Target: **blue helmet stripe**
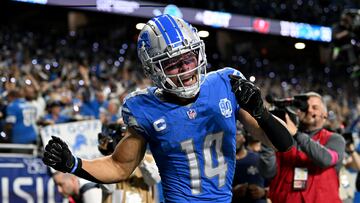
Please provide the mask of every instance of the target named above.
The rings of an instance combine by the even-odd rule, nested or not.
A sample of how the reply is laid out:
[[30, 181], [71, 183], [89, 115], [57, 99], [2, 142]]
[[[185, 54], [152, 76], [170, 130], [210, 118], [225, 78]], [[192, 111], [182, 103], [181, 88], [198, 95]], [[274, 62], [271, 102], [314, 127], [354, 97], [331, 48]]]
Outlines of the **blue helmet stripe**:
[[164, 29], [165, 29], [159, 21], [159, 19], [157, 18], [153, 18], [153, 20], [157, 26], [164, 37], [165, 41], [167, 45], [170, 44], [170, 39], [168, 35], [165, 31]]
[[173, 25], [178, 35], [178, 39], [179, 38], [178, 42], [182, 42], [184, 39], [184, 38], [183, 34], [181, 30], [178, 26], [178, 25], [172, 16], [168, 15], [164, 15], [169, 18], [169, 19]]
[[181, 31], [172, 17], [168, 15], [164, 15], [153, 19], [155, 20], [154, 21], [158, 27], [160, 31], [164, 37], [166, 44], [173, 44], [177, 42], [181, 42], [183, 40], [183, 36]]

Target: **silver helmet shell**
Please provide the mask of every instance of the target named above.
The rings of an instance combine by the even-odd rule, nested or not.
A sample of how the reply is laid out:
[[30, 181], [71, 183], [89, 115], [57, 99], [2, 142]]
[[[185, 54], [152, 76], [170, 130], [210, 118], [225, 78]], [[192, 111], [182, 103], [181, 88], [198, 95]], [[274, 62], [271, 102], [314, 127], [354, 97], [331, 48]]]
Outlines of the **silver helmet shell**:
[[[154, 82], [157, 87], [183, 98], [193, 98], [199, 91], [201, 83], [206, 72], [207, 61], [206, 59], [204, 42], [200, 38], [196, 29], [182, 19], [167, 14], [155, 17], [148, 21], [141, 31], [139, 35], [137, 46], [138, 55], [143, 66], [145, 74]], [[165, 61], [189, 52], [194, 52], [197, 57], [197, 67], [187, 72], [174, 75], [166, 75], [164, 71], [163, 64]], [[190, 86], [186, 86], [181, 82], [180, 77], [193, 71], [197, 74], [197, 79], [196, 83]], [[174, 84], [170, 78], [176, 77], [180, 81], [179, 85]]]

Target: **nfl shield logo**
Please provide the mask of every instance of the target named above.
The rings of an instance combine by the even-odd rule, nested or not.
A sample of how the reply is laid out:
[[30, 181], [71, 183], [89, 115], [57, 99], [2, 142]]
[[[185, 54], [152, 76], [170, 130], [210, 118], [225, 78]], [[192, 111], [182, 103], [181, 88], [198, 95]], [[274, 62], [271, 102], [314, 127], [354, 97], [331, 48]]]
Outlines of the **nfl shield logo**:
[[188, 117], [191, 119], [195, 119], [197, 114], [195, 110], [193, 109], [189, 109], [187, 112]]

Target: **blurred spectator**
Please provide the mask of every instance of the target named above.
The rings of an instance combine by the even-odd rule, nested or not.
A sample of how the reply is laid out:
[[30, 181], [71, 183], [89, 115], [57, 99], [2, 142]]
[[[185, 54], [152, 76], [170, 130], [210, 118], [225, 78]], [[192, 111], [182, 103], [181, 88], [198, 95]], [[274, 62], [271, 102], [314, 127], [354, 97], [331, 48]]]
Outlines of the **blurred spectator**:
[[7, 95], [7, 99], [9, 103], [6, 109], [6, 122], [4, 127], [4, 131], [6, 135], [3, 137], [5, 142], [17, 143], [26, 144], [35, 144], [37, 141], [37, 136], [36, 129], [35, 125], [37, 112], [35, 107], [31, 105], [24, 99], [22, 91], [18, 89], [14, 89], [9, 91]]
[[42, 96], [39, 85], [36, 79], [34, 79], [31, 75], [27, 75], [25, 78], [24, 96], [27, 101], [35, 107], [37, 111], [36, 120], [37, 120], [45, 114], [46, 103], [44, 98]]
[[[144, 159], [129, 178], [116, 184], [116, 189], [113, 195], [106, 200], [109, 202], [119, 202], [124, 203], [128, 202], [145, 203], [152, 203], [159, 202], [155, 200], [155, 188], [156, 184], [160, 184], [160, 178], [157, 166], [156, 165], [154, 159], [150, 153], [146, 153]], [[120, 141], [125, 135], [126, 127], [122, 119], [120, 117], [116, 122], [107, 124], [102, 126], [102, 132], [98, 136], [98, 148], [101, 153], [105, 156], [111, 155]]]
[[236, 165], [234, 177], [233, 182], [233, 197], [232, 202], [245, 202], [250, 203], [254, 202], [259, 203], [266, 203], [266, 198], [265, 181], [263, 177], [259, 173], [258, 165], [259, 163], [259, 154], [256, 152], [251, 150], [247, 150], [245, 144], [245, 137], [242, 131], [238, 129], [236, 136], [236, 147], [237, 151], [236, 156]]
[[253, 137], [254, 136], [248, 135], [250, 136], [246, 136], [247, 146], [247, 148], [253, 152], [260, 152], [261, 150], [261, 146], [262, 146], [260, 141]]
[[[109, 103], [108, 102], [106, 99], [105, 93], [104, 93], [103, 89], [100, 88], [95, 91], [95, 97], [92, 101], [91, 99], [90, 105], [95, 114], [95, 118], [99, 119], [100, 117], [100, 110], [103, 106], [103, 108], [108, 108]], [[116, 118], [115, 120], [112, 121], [116, 121]], [[109, 107], [112, 108], [114, 107]]]
[[327, 118], [327, 110], [321, 96], [313, 91], [305, 94], [308, 98], [308, 109], [304, 112], [298, 111], [299, 123], [299, 130], [286, 114], [286, 122], [289, 130], [294, 136], [294, 145], [286, 152], [273, 152], [262, 157], [260, 170], [262, 175], [267, 178], [272, 179], [270, 184], [269, 193], [269, 197], [273, 203], [282, 202], [341, 202], [339, 195], [339, 179], [338, 174], [341, 166], [345, 151], [345, 142], [343, 137], [338, 134], [328, 131], [323, 128]]
[[108, 192], [103, 190], [100, 184], [90, 182], [86, 180], [79, 178], [72, 174], [57, 171], [53, 174], [53, 178], [59, 192], [62, 196], [68, 198], [69, 203], [100, 203], [107, 198]]
[[350, 203], [354, 202], [354, 198], [356, 189], [356, 184], [358, 171], [360, 171], [360, 156], [356, 150], [353, 141], [353, 139], [347, 136], [352, 136], [351, 132], [350, 134], [345, 133], [344, 136], [346, 143], [345, 154], [343, 162], [344, 166], [340, 168], [339, 176], [340, 184], [340, 188], [339, 192], [341, 200], [345, 203]]
[[351, 66], [353, 70], [353, 77], [360, 72], [360, 56], [359, 58], [360, 50], [360, 10], [354, 9], [345, 9], [341, 15], [340, 22], [336, 24], [333, 28], [333, 54], [332, 59], [336, 63], [334, 64], [341, 67], [347, 66]]
[[77, 92], [76, 97], [73, 101], [74, 109], [78, 116], [78, 119], [95, 119], [95, 113], [92, 107], [91, 108], [90, 97], [90, 92], [88, 89], [82, 88]]
[[106, 124], [116, 122], [121, 116], [120, 105], [119, 101], [117, 99], [113, 99], [109, 101], [106, 109], [104, 108], [102, 108], [100, 115], [100, 119], [101, 123]]
[[73, 120], [72, 118], [65, 115], [62, 115], [61, 112], [63, 105], [60, 101], [50, 101], [47, 106], [49, 113], [44, 116], [41, 120], [41, 124], [44, 125], [50, 125], [64, 123], [69, 122]]
[[271, 0], [252, 0], [245, 2], [236, 0], [220, 1], [209, 1], [206, 3], [197, 1], [185, 0], [162, 0], [159, 2], [175, 4], [179, 6], [201, 8], [211, 10], [215, 10], [260, 17], [280, 19], [290, 21], [301, 22], [305, 22], [313, 24], [331, 25], [338, 17], [343, 9], [344, 8], [359, 8], [360, 2], [357, 0], [335, 1], [337, 0], [327, 1], [303, 0], [304, 1], [292, 0], [287, 1]]

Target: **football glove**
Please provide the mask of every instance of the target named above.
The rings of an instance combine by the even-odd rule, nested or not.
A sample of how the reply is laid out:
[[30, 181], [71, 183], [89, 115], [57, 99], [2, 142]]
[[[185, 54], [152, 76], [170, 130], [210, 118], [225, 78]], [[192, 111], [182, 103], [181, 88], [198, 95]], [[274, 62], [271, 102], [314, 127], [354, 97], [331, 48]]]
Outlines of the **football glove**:
[[236, 75], [229, 75], [230, 81], [232, 88], [232, 90], [236, 97], [237, 101], [241, 108], [245, 110], [256, 119], [260, 119], [263, 115], [265, 109], [263, 105], [263, 101], [261, 95], [260, 89], [257, 87], [251, 82]]
[[54, 136], [52, 136], [52, 138], [48, 143], [45, 148], [44, 156], [42, 160], [47, 165], [59, 171], [64, 172], [74, 173], [78, 166], [78, 160], [77, 158], [73, 156], [66, 143], [58, 137]]

